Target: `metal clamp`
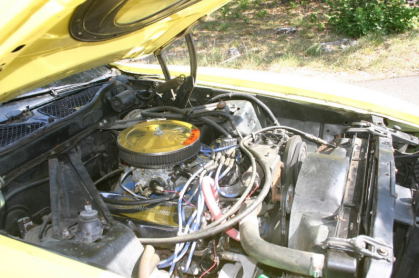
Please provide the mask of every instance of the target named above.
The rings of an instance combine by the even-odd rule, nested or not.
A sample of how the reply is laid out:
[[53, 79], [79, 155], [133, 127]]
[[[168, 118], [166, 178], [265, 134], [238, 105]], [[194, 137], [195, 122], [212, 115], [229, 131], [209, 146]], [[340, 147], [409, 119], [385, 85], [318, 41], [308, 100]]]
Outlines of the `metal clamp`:
[[415, 146], [419, 145], [419, 139], [416, 137], [401, 131], [397, 128], [391, 129], [384, 126], [377, 125], [369, 122], [362, 121], [360, 122], [356, 122], [352, 123], [352, 127], [348, 128], [345, 132], [352, 133], [361, 133], [365, 132], [377, 136], [387, 137], [390, 135], [394, 141], [405, 144], [410, 144]]
[[324, 242], [322, 247], [325, 249], [329, 248], [339, 250], [352, 252], [357, 254], [361, 256], [365, 256], [388, 261], [393, 262], [394, 260], [392, 247], [380, 241], [368, 236], [362, 235], [352, 238], [344, 239], [346, 238], [340, 238], [330, 237]]

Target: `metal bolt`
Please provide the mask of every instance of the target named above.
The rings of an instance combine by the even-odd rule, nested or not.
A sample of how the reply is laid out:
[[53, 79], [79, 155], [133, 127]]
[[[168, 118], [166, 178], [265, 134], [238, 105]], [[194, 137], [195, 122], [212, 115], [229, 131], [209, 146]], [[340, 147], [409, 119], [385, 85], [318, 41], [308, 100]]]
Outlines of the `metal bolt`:
[[226, 102], [222, 101], [221, 101], [217, 103], [216, 109], [220, 109], [220, 110], [225, 108], [226, 106]]
[[378, 247], [377, 253], [382, 256], [387, 256], [388, 254], [388, 252], [385, 248], [381, 247], [379, 249]]
[[70, 234], [70, 233], [68, 229], [64, 229], [62, 232], [62, 237], [65, 238], [69, 238]]

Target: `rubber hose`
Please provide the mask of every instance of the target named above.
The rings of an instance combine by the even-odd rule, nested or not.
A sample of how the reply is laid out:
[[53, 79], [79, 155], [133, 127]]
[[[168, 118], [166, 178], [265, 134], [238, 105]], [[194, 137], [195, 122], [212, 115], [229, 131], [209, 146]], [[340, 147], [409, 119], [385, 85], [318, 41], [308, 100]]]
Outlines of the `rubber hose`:
[[119, 205], [129, 206], [144, 205], [149, 205], [172, 200], [177, 196], [174, 194], [172, 195], [159, 198], [155, 198], [144, 200], [139, 200], [131, 198], [130, 199], [130, 200], [123, 199], [107, 198], [102, 196], [102, 197], [106, 203], [110, 204]]
[[[195, 118], [195, 117], [212, 116], [221, 116], [228, 119], [229, 121], [233, 121], [233, 116], [226, 112], [222, 111], [211, 111], [193, 112], [193, 110], [189, 109], [182, 109], [177, 107], [169, 106], [160, 106], [158, 107], [150, 108], [142, 110], [141, 112], [146, 114], [144, 115], [148, 115], [148, 113], [159, 113], [160, 117], [161, 113], [165, 111], [169, 111], [173, 112], [177, 114], [187, 115], [190, 114], [190, 117]], [[155, 115], [157, 114], [153, 114], [151, 115]]]
[[166, 118], [179, 119], [183, 119], [185, 118], [183, 114], [170, 113], [158, 112], [141, 112], [141, 114], [143, 117], [154, 118]]
[[293, 249], [267, 242], [260, 237], [259, 228], [259, 223], [257, 217], [257, 210], [255, 210], [244, 219], [240, 224], [240, 228], [241, 244], [246, 253], [258, 262], [277, 268], [299, 274], [312, 276], [313, 277], [321, 277], [324, 266], [325, 256], [321, 254]]
[[277, 119], [273, 113], [267, 105], [257, 98], [255, 96], [243, 93], [235, 93], [231, 93], [221, 94], [211, 98], [209, 102], [214, 102], [220, 99], [225, 98], [239, 98], [248, 100], [255, 103], [256, 104], [267, 114], [275, 125], [280, 125], [280, 124]]
[[[206, 228], [210, 228], [215, 226], [221, 223], [229, 217], [234, 214], [239, 210], [241, 206], [247, 198], [247, 197], [250, 193], [254, 187], [255, 182], [259, 183], [258, 182], [257, 180], [256, 163], [255, 159], [251, 152], [248, 151], [244, 146], [244, 141], [243, 139], [240, 143], [240, 147], [243, 152], [249, 157], [251, 164], [251, 169], [252, 173], [250, 178], [249, 183], [247, 183], [245, 191], [242, 194], [234, 204], [228, 211], [224, 213], [222, 217], [211, 223]], [[258, 183], [256, 187], [259, 187]]]
[[135, 213], [140, 212], [164, 202], [164, 201], [159, 200], [154, 203], [149, 203], [141, 205], [117, 205], [107, 204], [107, 207], [111, 212], [116, 213]]
[[207, 124], [212, 126], [213, 127], [228, 138], [230, 138], [232, 137], [231, 134], [226, 131], [222, 126], [218, 124], [214, 121], [209, 119], [210, 118], [200, 118], [200, 120]]
[[173, 106], [157, 106], [159, 107], [155, 107], [142, 110], [142, 112], [156, 112], [169, 111], [174, 112], [180, 114], [185, 114], [185, 109], [178, 108]]
[[20, 193], [28, 189], [36, 187], [44, 184], [49, 181], [49, 180], [48, 176], [47, 178], [44, 178], [22, 186], [18, 187], [14, 190], [6, 193], [4, 197], [5, 201], [7, 201], [15, 196]]
[[100, 178], [98, 180], [94, 181], [94, 185], [96, 186], [100, 183], [109, 178], [116, 175], [116, 174], [120, 174], [119, 173], [124, 171], [124, 169], [123, 168], [119, 168], [117, 169], [116, 169], [106, 174]]
[[[204, 177], [201, 186], [204, 197], [205, 202], [207, 207], [210, 212], [212, 217], [216, 220], [220, 218], [221, 218], [222, 214], [220, 207], [218, 205], [215, 192], [217, 192], [213, 190], [214, 181], [212, 178], [208, 177]], [[240, 241], [240, 237], [239, 233], [236, 229], [232, 228], [231, 228], [226, 231], [226, 234], [236, 241]]]
[[[185, 109], [182, 109], [170, 106], [159, 106], [161, 107], [157, 107], [148, 109], [142, 111], [141, 114], [146, 117], [164, 117], [178, 119], [182, 119], [186, 117], [187, 117], [189, 110]], [[232, 137], [230, 133], [220, 125], [211, 119], [199, 116], [198, 119], [207, 124], [210, 125], [227, 137], [230, 138]], [[171, 113], [165, 114], [157, 111], [163, 111], [165, 110], [170, 111], [175, 113]], [[191, 116], [193, 117], [193, 113]], [[176, 113], [178, 114], [173, 114]]]
[[[255, 156], [262, 169], [264, 173], [265, 180], [259, 195], [255, 198], [253, 202], [237, 215], [223, 223], [215, 227], [211, 228], [206, 228], [202, 230], [189, 234], [174, 237], [166, 238], [139, 238], [140, 242], [144, 244], [161, 244], [163, 243], [172, 244], [189, 241], [194, 241], [199, 239], [213, 236], [230, 228], [238, 223], [253, 211], [261, 204], [268, 194], [271, 188], [272, 180], [270, 169], [268, 165], [264, 163], [263, 158], [254, 150], [250, 149], [251, 153]], [[244, 143], [243, 141], [251, 139], [251, 137], [249, 136], [241, 141], [241, 147]]]
[[221, 116], [225, 118], [232, 123], [234, 123], [234, 117], [230, 114], [226, 112], [222, 111], [205, 111], [201, 112], [197, 112], [192, 114], [191, 117], [196, 117], [213, 116]]

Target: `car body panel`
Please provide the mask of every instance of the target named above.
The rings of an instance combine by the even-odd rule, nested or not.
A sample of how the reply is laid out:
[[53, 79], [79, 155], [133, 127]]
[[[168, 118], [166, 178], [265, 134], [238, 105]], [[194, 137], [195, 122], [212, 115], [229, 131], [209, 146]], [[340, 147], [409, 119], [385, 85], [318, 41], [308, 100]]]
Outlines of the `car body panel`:
[[[0, 0], [0, 28], [1, 32], [0, 37], [0, 102], [3, 102], [29, 90], [76, 73], [125, 58], [140, 56], [151, 53], [169, 42], [186, 30], [201, 18], [225, 4], [229, 0], [203, 0], [134, 32], [111, 39], [98, 42], [87, 42], [74, 39], [69, 32], [69, 24], [74, 10], [85, 1], [81, 0], [30, 0], [14, 1]], [[132, 20], [132, 15], [128, 11], [126, 16], [119, 15], [120, 21]], [[137, 3], [141, 4], [153, 6], [153, 1], [145, 0]], [[174, 2], [169, 0], [159, 0], [163, 2]], [[146, 5], [144, 9], [149, 13]]]
[[53, 277], [72, 278], [76, 277], [105, 278], [119, 278], [120, 276], [111, 272], [100, 269], [54, 253], [46, 250], [5, 236], [0, 235], [0, 261], [1, 277], [27, 277], [38, 278]]

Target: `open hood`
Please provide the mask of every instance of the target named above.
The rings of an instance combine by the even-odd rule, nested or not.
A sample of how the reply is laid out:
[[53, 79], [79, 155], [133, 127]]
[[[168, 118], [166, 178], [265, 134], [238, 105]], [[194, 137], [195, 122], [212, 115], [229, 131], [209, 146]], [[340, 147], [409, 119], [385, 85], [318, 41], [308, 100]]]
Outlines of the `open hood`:
[[0, 0], [2, 9], [0, 11], [0, 76], [0, 102], [4, 102], [28, 90], [85, 70], [122, 59], [141, 56], [152, 53], [186, 31], [192, 25], [201, 18], [224, 5], [230, 0], [71, 0], [34, 0], [12, 1]]

